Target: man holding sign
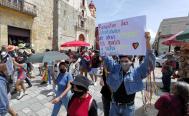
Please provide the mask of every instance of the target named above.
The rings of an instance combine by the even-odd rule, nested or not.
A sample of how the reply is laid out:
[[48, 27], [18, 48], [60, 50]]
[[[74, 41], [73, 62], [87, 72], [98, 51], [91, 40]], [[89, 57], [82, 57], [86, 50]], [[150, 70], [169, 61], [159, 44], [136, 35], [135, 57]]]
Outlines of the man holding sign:
[[146, 55], [144, 61], [139, 67], [135, 68], [132, 67], [132, 57], [129, 53], [129, 55], [120, 55], [119, 58], [119, 62], [115, 61], [112, 57], [108, 56], [104, 56], [103, 58], [104, 60], [105, 68], [107, 71], [107, 83], [111, 89], [113, 93], [111, 106], [110, 111], [110, 116], [134, 116], [134, 109], [135, 109], [134, 105], [135, 93], [143, 90], [143, 84], [142, 79], [146, 78], [149, 73], [155, 68], [155, 57], [152, 53], [150, 42], [150, 33], [146, 31], [145, 35], [146, 41]]

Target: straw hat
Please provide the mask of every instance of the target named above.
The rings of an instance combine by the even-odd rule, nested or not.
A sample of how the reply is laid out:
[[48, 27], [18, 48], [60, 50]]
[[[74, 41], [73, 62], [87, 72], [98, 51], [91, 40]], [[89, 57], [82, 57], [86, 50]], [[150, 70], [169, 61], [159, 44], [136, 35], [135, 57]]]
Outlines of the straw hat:
[[12, 45], [8, 45], [6, 49], [8, 50], [6, 51], [14, 51], [16, 48], [16, 46]]

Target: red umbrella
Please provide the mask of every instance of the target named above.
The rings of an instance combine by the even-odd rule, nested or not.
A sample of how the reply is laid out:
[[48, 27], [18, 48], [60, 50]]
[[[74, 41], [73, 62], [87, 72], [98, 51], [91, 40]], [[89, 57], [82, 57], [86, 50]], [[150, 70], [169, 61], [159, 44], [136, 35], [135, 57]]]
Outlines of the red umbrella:
[[170, 37], [161, 43], [168, 46], [172, 46], [170, 45], [175, 46], [182, 46], [186, 44], [186, 42], [184, 42], [176, 40], [176, 37], [182, 33], [184, 32], [182, 31]]
[[61, 45], [61, 47], [75, 47], [86, 46], [90, 46], [90, 44], [83, 41], [69, 41], [71, 42], [67, 42]]

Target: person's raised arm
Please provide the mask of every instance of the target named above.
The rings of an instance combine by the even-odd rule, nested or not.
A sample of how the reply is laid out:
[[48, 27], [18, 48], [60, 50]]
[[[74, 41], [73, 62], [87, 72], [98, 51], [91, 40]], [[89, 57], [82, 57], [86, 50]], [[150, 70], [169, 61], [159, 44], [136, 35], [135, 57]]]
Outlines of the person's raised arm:
[[147, 49], [146, 54], [144, 61], [136, 70], [136, 71], [139, 75], [137, 76], [140, 76], [142, 78], [146, 78], [147, 76], [150, 72], [150, 71], [154, 70], [155, 66], [155, 57], [151, 49], [150, 41], [151, 37], [149, 32], [147, 32], [145, 33], [146, 43], [146, 51]]

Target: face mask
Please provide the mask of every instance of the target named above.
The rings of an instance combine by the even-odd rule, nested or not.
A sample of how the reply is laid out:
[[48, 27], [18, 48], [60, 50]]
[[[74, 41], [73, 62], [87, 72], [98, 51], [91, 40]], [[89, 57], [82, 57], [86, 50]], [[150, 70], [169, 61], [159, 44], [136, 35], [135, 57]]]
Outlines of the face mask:
[[131, 63], [121, 63], [121, 66], [124, 72], [126, 72], [130, 69]]
[[66, 71], [66, 69], [60, 69], [60, 71], [61, 73], [65, 73]]
[[77, 91], [73, 90], [74, 95], [78, 97], [80, 97], [86, 93], [83, 91], [79, 92], [81, 91]]

